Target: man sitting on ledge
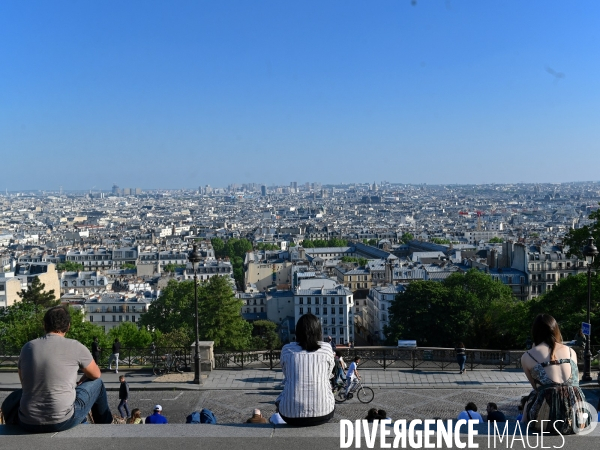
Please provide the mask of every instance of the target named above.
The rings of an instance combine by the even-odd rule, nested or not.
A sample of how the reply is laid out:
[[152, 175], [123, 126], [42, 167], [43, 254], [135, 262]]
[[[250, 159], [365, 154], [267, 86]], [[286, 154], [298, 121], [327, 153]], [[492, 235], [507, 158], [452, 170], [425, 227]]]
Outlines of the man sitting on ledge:
[[[45, 336], [32, 340], [22, 347], [18, 362], [18, 371], [22, 388], [11, 393], [2, 404], [2, 410], [7, 418], [13, 423], [18, 423], [24, 430], [34, 433], [44, 433], [68, 430], [85, 421], [87, 414], [91, 411], [94, 422], [98, 424], [111, 424], [113, 419], [108, 403], [106, 391], [103, 383], [100, 379], [101, 373], [89, 350], [79, 342], [65, 337], [70, 328], [71, 318], [66, 308], [59, 306], [48, 309], [44, 317]], [[84, 374], [77, 382], [79, 368]]]

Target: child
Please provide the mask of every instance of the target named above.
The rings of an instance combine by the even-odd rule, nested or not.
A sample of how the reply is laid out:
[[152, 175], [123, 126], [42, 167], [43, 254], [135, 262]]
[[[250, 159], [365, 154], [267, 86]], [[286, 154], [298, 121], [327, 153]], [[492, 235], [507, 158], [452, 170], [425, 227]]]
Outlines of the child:
[[[125, 376], [121, 375], [119, 378], [120, 382], [119, 392], [119, 396], [120, 402], [118, 406], [118, 410], [122, 418], [129, 417], [130, 413], [128, 406], [129, 387], [127, 382], [125, 380]], [[124, 413], [122, 408], [124, 408], [126, 415]]]

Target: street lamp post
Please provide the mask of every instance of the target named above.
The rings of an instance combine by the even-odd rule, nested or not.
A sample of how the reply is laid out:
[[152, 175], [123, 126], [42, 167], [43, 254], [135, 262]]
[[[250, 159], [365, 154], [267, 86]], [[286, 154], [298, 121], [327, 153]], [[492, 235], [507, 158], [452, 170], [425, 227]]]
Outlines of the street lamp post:
[[197, 244], [193, 244], [193, 248], [188, 257], [189, 262], [192, 264], [194, 273], [194, 291], [195, 313], [195, 349], [194, 364], [195, 362], [194, 371], [194, 384], [202, 384], [201, 377], [199, 346], [199, 327], [198, 306], [197, 283], [198, 285], [197, 276], [197, 270], [201, 257], [197, 249]]
[[[594, 244], [594, 237], [588, 237], [588, 244], [583, 249], [583, 254], [586, 259], [588, 271], [587, 272], [588, 291], [587, 308], [587, 323], [590, 323], [591, 295], [591, 270], [594, 259], [598, 254], [598, 250]], [[591, 351], [591, 326], [590, 328], [590, 335], [586, 336], [585, 352], [584, 359], [584, 373], [581, 381], [592, 381], [591, 372], [591, 360], [592, 356]]]

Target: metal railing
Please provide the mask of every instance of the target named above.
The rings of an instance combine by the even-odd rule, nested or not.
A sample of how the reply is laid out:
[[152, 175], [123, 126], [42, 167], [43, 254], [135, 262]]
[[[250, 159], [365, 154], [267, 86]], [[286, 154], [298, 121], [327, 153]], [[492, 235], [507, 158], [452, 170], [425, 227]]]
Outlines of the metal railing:
[[[392, 368], [436, 370], [458, 370], [455, 350], [448, 348], [425, 347], [409, 348], [387, 347], [374, 347], [338, 348], [348, 365], [355, 356], [362, 357], [358, 367], [365, 368], [381, 368], [385, 370]], [[215, 361], [215, 369], [257, 369], [264, 368], [275, 369], [281, 367], [280, 362], [281, 350], [245, 351], [222, 351], [216, 350], [214, 355]], [[478, 368], [493, 368], [501, 370], [521, 368], [521, 357], [526, 350], [507, 350], [467, 349], [466, 368], [472, 370]], [[578, 354], [579, 363], [583, 364], [583, 359]], [[596, 355], [600, 346], [594, 350]]]
[[[151, 368], [158, 357], [168, 354], [177, 354], [185, 361], [186, 367], [192, 367], [193, 363], [193, 357], [191, 348], [187, 347], [158, 347], [154, 353], [148, 348], [122, 347], [119, 354], [119, 367], [128, 368]], [[0, 347], [0, 369], [6, 368], [12, 369], [17, 367], [19, 352], [11, 351], [7, 349]], [[102, 350], [99, 359], [99, 364], [100, 368], [104, 368], [108, 367], [109, 359], [111, 355], [111, 351]]]

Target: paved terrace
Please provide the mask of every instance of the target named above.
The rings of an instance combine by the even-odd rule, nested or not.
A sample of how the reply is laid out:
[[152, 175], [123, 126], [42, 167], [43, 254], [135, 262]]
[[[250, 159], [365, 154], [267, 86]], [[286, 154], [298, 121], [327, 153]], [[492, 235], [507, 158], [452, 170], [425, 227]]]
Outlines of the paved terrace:
[[[394, 369], [389, 370], [361, 368], [360, 372], [365, 384], [373, 388], [388, 389], [462, 389], [471, 387], [484, 388], [505, 388], [512, 387], [528, 389], [530, 384], [520, 369], [484, 369], [468, 371], [461, 375], [457, 371]], [[260, 389], [277, 390], [282, 388], [283, 375], [280, 369], [248, 369], [244, 370], [213, 370], [208, 377], [204, 376], [202, 386], [190, 384], [194, 376], [190, 373], [165, 375], [157, 378], [149, 371], [140, 370], [134, 371], [121, 370], [119, 374], [105, 371], [102, 376], [108, 390], [118, 389], [119, 382], [118, 375], [126, 374], [131, 390], [168, 390], [172, 389], [183, 390], [209, 390], [230, 389], [249, 390]], [[0, 390], [14, 390], [20, 387], [17, 372], [0, 372]]]
[[[473, 401], [483, 410], [487, 402], [495, 401], [510, 420], [516, 418], [519, 398], [530, 391], [530, 386], [520, 370], [476, 370], [459, 376], [458, 372], [362, 369], [361, 373], [366, 384], [374, 388], [375, 397], [372, 403], [365, 405], [358, 402], [355, 398], [337, 406], [333, 423], [317, 427], [298, 429], [268, 425], [260, 426], [242, 424], [251, 414], [252, 409], [258, 407], [268, 418], [275, 410], [274, 402], [281, 388], [282, 375], [280, 370], [255, 370], [219, 370], [211, 372], [201, 388], [191, 384], [192, 373], [156, 377], [146, 371], [119, 371], [126, 375], [131, 387], [130, 408], [139, 407], [145, 415], [149, 414], [153, 405], [160, 402], [171, 425], [159, 427], [138, 427], [118, 425], [82, 425], [66, 432], [40, 436], [22, 436], [19, 430], [9, 427], [0, 427], [0, 441], [3, 448], [28, 448], [59, 449], [80, 447], [88, 449], [122, 447], [148, 450], [170, 448], [176, 445], [231, 450], [232, 446], [246, 449], [279, 448], [306, 450], [311, 447], [322, 449], [340, 448], [340, 427], [337, 422], [343, 419], [355, 420], [364, 418], [369, 407], [385, 409], [391, 419], [454, 419], [468, 401]], [[204, 407], [209, 408], [216, 414], [219, 425], [184, 425], [186, 414]], [[597, 449], [600, 429], [595, 429], [594, 438], [568, 437], [564, 449]], [[118, 396], [118, 374], [104, 373], [103, 378], [109, 390], [109, 402], [113, 411], [117, 412]], [[19, 387], [17, 374], [4, 372], [0, 374], [0, 401], [13, 389]], [[596, 383], [583, 386], [588, 399], [594, 406], [598, 400], [598, 387]], [[488, 448], [487, 438], [479, 438], [480, 448]], [[560, 446], [563, 442], [549, 440], [544, 444]], [[488, 434], [484, 426], [479, 433]], [[514, 448], [522, 448], [519, 441]]]

